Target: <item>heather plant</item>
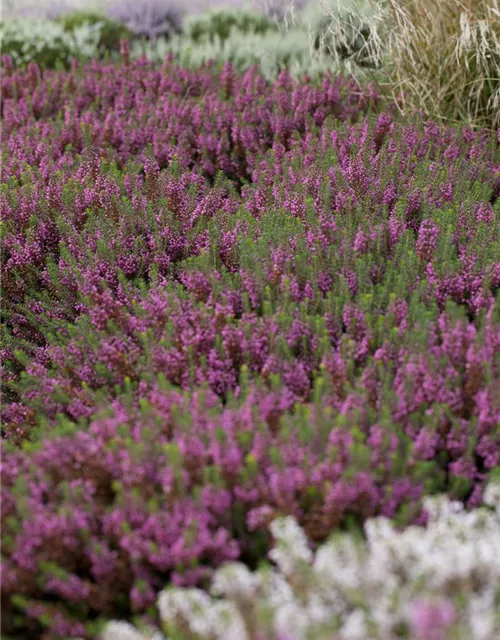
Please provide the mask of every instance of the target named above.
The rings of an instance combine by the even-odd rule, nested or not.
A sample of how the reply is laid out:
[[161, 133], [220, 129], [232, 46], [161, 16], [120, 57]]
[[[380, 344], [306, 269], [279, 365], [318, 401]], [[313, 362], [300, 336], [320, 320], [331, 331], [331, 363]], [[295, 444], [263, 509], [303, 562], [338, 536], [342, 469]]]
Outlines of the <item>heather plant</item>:
[[[400, 533], [387, 520], [379, 517], [365, 523], [365, 540], [361, 541], [346, 534], [336, 536], [313, 553], [302, 530], [291, 516], [273, 521], [270, 526], [275, 543], [268, 557], [274, 564], [252, 573], [241, 563], [230, 563], [217, 570], [212, 580], [211, 593], [197, 589], [171, 588], [164, 590], [157, 600], [163, 629], [171, 637], [194, 637], [213, 640], [225, 638], [292, 638], [296, 640], [341, 637], [345, 640], [363, 640], [368, 637], [416, 640], [427, 638], [490, 640], [500, 634], [500, 566], [499, 562], [500, 518], [500, 486], [491, 482], [485, 496], [485, 506], [472, 513], [464, 512], [462, 505], [441, 498], [424, 501], [430, 517], [425, 529], [410, 527]], [[158, 632], [141, 632], [124, 622], [111, 622], [103, 632], [100, 640], [145, 640], [164, 637]]]
[[[81, 296], [88, 293], [82, 282], [99, 286], [102, 279], [115, 295], [124, 287], [124, 279], [155, 281], [158, 276], [178, 281], [205, 304], [212, 292], [216, 299], [225, 291], [247, 290], [250, 311], [262, 314], [268, 300], [274, 313], [285, 299], [292, 305], [310, 300], [310, 306], [323, 316], [327, 309], [320, 299], [329, 293], [338, 300], [337, 323], [344, 305], [357, 302], [359, 295], [370, 295], [374, 286], [380, 285], [380, 293], [365, 307], [368, 313], [379, 313], [390, 302], [389, 294], [409, 296], [424, 276], [428, 281], [414, 297], [415, 304], [429, 305], [429, 295], [435, 296], [436, 310], [445, 312], [448, 301], [465, 306], [472, 320], [483, 310], [491, 309], [498, 283], [496, 219], [497, 213], [496, 194], [498, 180], [470, 158], [467, 169], [456, 164], [452, 181], [446, 167], [451, 154], [457, 161], [462, 152], [447, 131], [439, 142], [439, 129], [424, 130], [418, 155], [433, 158], [416, 171], [416, 161], [409, 163], [393, 152], [399, 147], [404, 157], [418, 140], [418, 129], [411, 128], [384, 149], [379, 149], [381, 128], [390, 129], [390, 121], [382, 117], [371, 131], [367, 123], [344, 134], [362, 140], [372, 136], [371, 156], [355, 169], [342, 139], [334, 138], [346, 168], [337, 171], [325, 161], [314, 135], [309, 148], [300, 146], [305, 166], [295, 160], [293, 151], [256, 167], [254, 185], [242, 189], [246, 210], [265, 225], [259, 228], [242, 221], [234, 224], [234, 215], [242, 206], [232, 184], [218, 182], [211, 191], [195, 176], [180, 183], [190, 187], [188, 199], [169, 196], [176, 183], [175, 176], [155, 177], [159, 167], [148, 169], [140, 191], [105, 177], [90, 156], [78, 174], [86, 185], [86, 200], [79, 204], [82, 192], [76, 183], [67, 183], [66, 198], [72, 216], [81, 209], [82, 223], [45, 221], [38, 232], [41, 218], [26, 217], [26, 235], [45, 238], [43, 255], [29, 244], [21, 255], [11, 226], [7, 225], [4, 260], [9, 274], [3, 285], [11, 297], [4, 311], [10, 327], [6, 336], [11, 348], [21, 347], [30, 351], [44, 344], [40, 322], [32, 323], [34, 310], [47, 308], [52, 326], [58, 327], [52, 300], [60, 299], [62, 318], [73, 320], [87, 308]], [[337, 192], [334, 205], [341, 212], [340, 235], [332, 236], [324, 217], [333, 203], [318, 178], [325, 171]], [[295, 256], [277, 242], [277, 219], [289, 215]], [[121, 191], [132, 213], [137, 205], [142, 214], [116, 234]], [[399, 187], [407, 196], [400, 195], [394, 185], [383, 181], [376, 168], [392, 166], [399, 172]], [[484, 182], [482, 196], [467, 197], [454, 191], [466, 181]], [[86, 225], [88, 206], [103, 206], [109, 210], [110, 219], [91, 218]], [[440, 168], [443, 182], [437, 189], [418, 190]], [[378, 229], [363, 228], [378, 209], [386, 219]], [[426, 218], [425, 206], [444, 210], [437, 222]], [[290, 185], [291, 190], [283, 192], [281, 176], [300, 172]], [[60, 229], [64, 229], [69, 250], [60, 255]], [[264, 189], [258, 178], [260, 169], [272, 179]], [[7, 219], [13, 215], [14, 200], [4, 200]], [[353, 188], [365, 190], [358, 209]], [[163, 193], [164, 214], [153, 214]], [[328, 145], [328, 132], [339, 135], [324, 124], [324, 145]], [[463, 210], [448, 206], [459, 196]], [[375, 162], [372, 156], [387, 155], [387, 163]], [[271, 199], [278, 210], [265, 214]], [[319, 254], [305, 259], [317, 243]], [[55, 192], [53, 202], [62, 202], [62, 193]], [[173, 217], [180, 206], [184, 212], [182, 219]], [[446, 145], [445, 155], [439, 155], [439, 144]], [[382, 268], [390, 256], [396, 264]], [[384, 342], [380, 335], [371, 352]], [[152, 184], [161, 189], [153, 199]], [[404, 264], [404, 277], [394, 277]], [[205, 276], [184, 274], [185, 268]], [[276, 258], [268, 251], [273, 245], [278, 252]], [[310, 184], [309, 193], [303, 193], [302, 184]], [[169, 229], [162, 239], [157, 229]], [[13, 365], [6, 378], [12, 377], [17, 366]], [[219, 278], [215, 292], [210, 281]], [[154, 206], [148, 216], [148, 199]], [[241, 242], [242, 230], [249, 240]], [[362, 339], [368, 341], [373, 328]]]
[[[220, 178], [211, 187], [203, 177], [174, 165], [163, 173], [151, 156], [145, 158], [143, 179], [129, 164], [125, 175], [90, 152], [73, 168], [74, 179], [35, 196], [50, 199], [43, 219], [30, 214], [26, 199], [26, 245], [13, 240], [20, 227], [6, 226], [9, 267], [8, 300], [25, 299], [5, 312], [12, 348], [29, 347], [17, 390], [20, 394], [3, 413], [8, 444], [4, 467], [5, 628], [36, 635], [44, 624], [52, 636], [93, 636], [101, 619], [147, 613], [164, 583], [202, 587], [218, 564], [237, 558], [254, 568], [270, 547], [268, 523], [279, 515], [294, 515], [312, 542], [322, 542], [333, 530], [381, 514], [403, 524], [423, 522], [422, 496], [444, 491], [473, 507], [480, 503], [486, 475], [499, 464], [498, 353], [498, 184], [484, 136], [467, 130], [450, 131], [429, 123], [396, 128], [387, 113], [356, 125], [325, 123], [286, 147], [278, 142], [256, 162], [252, 181], [239, 192], [229, 180]], [[12, 219], [13, 201], [5, 207], [6, 220]], [[45, 179], [31, 172], [31, 187]], [[52, 225], [50, 216], [59, 211], [65, 215]], [[39, 261], [44, 254], [52, 257], [43, 268]]]
[[272, 547], [269, 524], [278, 517], [293, 516], [312, 545], [322, 544], [335, 529], [359, 530], [365, 521], [382, 514], [399, 527], [426, 523], [421, 500], [441, 491], [473, 508], [481, 503], [487, 477], [500, 463], [500, 299], [500, 140], [469, 127], [444, 127], [428, 120], [397, 121], [393, 110], [376, 113], [378, 97], [371, 87], [328, 75], [317, 82], [297, 82], [286, 72], [270, 83], [254, 68], [240, 76], [231, 65], [187, 70], [166, 59], [160, 68], [144, 59], [132, 61], [124, 44], [121, 65], [94, 63], [66, 71], [19, 70], [4, 58], [1, 214], [2, 306], [3, 461], [2, 472], [3, 632], [23, 637], [94, 638], [108, 619], [157, 621], [156, 598], [165, 584], [204, 589], [222, 563], [238, 560], [254, 571]]
[[330, 429], [328, 413], [320, 405], [292, 412], [285, 410], [294, 402], [289, 393], [249, 387], [243, 404], [223, 407], [210, 390], [181, 394], [160, 376], [149, 392], [146, 380], [136, 393], [132, 385], [101, 418], [96, 413], [86, 426], [62, 420], [50, 438], [5, 455], [2, 471], [3, 511], [3, 631], [36, 635], [44, 625], [51, 636], [92, 636], [96, 628], [90, 621], [146, 613], [166, 581], [182, 586], [202, 586], [215, 568], [224, 561], [239, 559], [254, 568], [269, 546], [267, 523], [279, 514], [293, 514], [301, 520], [312, 540], [322, 541], [332, 528], [382, 512], [389, 516], [406, 504], [403, 521], [423, 521], [419, 502], [429, 470], [424, 465], [408, 463], [413, 470], [408, 475], [401, 457], [381, 470], [379, 460], [398, 443], [379, 439], [369, 449], [361, 432], [350, 432], [346, 426]]
[[[142, 59], [120, 67], [95, 64], [66, 73], [41, 73], [33, 67], [29, 72], [9, 71], [3, 78], [5, 132], [9, 135], [6, 144], [5, 175], [20, 175], [27, 163], [36, 166], [35, 147], [52, 168], [61, 168], [84, 149], [82, 126], [92, 130], [92, 141], [104, 159], [117, 162], [122, 168], [127, 160], [141, 157], [148, 144], [152, 144], [155, 156], [162, 169], [177, 155], [182, 168], [195, 168], [213, 178], [220, 169], [229, 177], [241, 180], [250, 178], [257, 156], [271, 147], [275, 139], [288, 146], [294, 134], [300, 136], [330, 116], [343, 120], [354, 121], [371, 106], [377, 106], [377, 96], [369, 88], [362, 90], [356, 80], [325, 76], [319, 84], [294, 82], [285, 71], [271, 84], [254, 67], [244, 74], [237, 74], [230, 63], [218, 69], [211, 65], [191, 70], [184, 69], [167, 59], [161, 68]], [[20, 143], [25, 135], [31, 135], [38, 144], [32, 149]], [[78, 108], [71, 108], [74, 95], [78, 95]], [[43, 129], [43, 145], [40, 136]]]

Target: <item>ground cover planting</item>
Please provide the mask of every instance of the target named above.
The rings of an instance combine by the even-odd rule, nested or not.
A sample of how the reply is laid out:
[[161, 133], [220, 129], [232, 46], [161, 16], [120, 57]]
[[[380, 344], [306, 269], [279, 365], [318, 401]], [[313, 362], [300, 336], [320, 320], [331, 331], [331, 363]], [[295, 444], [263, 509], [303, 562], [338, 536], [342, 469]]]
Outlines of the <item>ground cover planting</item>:
[[[253, 640], [495, 638], [499, 630], [498, 479], [500, 457], [500, 131], [463, 124], [446, 125], [421, 111], [402, 118], [397, 105], [384, 100], [376, 85], [329, 73], [298, 78], [285, 68], [273, 80], [256, 65], [242, 73], [229, 63], [184, 67], [170, 54], [160, 63], [132, 55], [129, 41], [121, 40], [119, 60], [69, 61], [66, 70], [16, 64], [10, 55], [2, 57], [2, 183], [0, 188], [2, 285], [2, 638], [131, 640], [248, 638]], [[270, 23], [242, 14], [241, 23], [274, 37]], [[227, 34], [225, 23], [199, 20], [200, 26]], [[362, 565], [373, 568], [364, 581]]]
[[[499, 513], [499, 485], [492, 485], [485, 492], [486, 507], [467, 514], [460, 503], [451, 503], [446, 499], [426, 499], [426, 507], [430, 515], [426, 529], [411, 527], [397, 533], [386, 519], [378, 518], [366, 522], [366, 541], [361, 542], [346, 534], [340, 534], [312, 553], [304, 533], [291, 516], [276, 520], [270, 526], [275, 542], [270, 555], [274, 565], [253, 573], [240, 563], [228, 563], [214, 574], [210, 593], [194, 588], [166, 589], [158, 597], [158, 607], [165, 632], [169, 634], [182, 633], [202, 638], [263, 637], [323, 638], [340, 637], [350, 640], [372, 637], [395, 638], [402, 636], [421, 638], [493, 638], [500, 632], [500, 620], [495, 611], [500, 581], [500, 565], [498, 561]], [[145, 629], [139, 630], [124, 622], [111, 622], [105, 629], [103, 640], [160, 640], [166, 637], [157, 631]]]

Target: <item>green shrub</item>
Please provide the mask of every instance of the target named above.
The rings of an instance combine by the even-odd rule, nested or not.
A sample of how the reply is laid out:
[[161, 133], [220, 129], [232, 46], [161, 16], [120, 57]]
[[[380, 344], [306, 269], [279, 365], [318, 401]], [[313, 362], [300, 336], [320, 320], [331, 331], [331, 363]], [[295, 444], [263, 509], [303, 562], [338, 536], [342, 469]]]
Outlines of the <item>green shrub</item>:
[[[157, 61], [162, 61], [169, 54], [173, 54], [180, 64], [190, 67], [196, 67], [211, 59], [219, 64], [230, 62], [241, 72], [257, 64], [268, 79], [275, 79], [281, 70], [288, 69], [294, 77], [308, 76], [313, 77], [325, 71], [340, 72], [347, 62], [355, 62], [354, 68], [349, 67], [348, 71], [354, 74], [359, 66], [378, 67], [378, 61], [369, 57], [375, 52], [364, 45], [363, 34], [369, 39], [369, 19], [371, 10], [368, 1], [356, 5], [361, 13], [357, 19], [355, 13], [330, 1], [329, 5], [315, 4], [295, 13], [290, 12], [286, 20], [274, 20], [247, 10], [215, 10], [186, 19], [183, 35], [161, 40], [149, 45], [136, 45], [133, 55], [143, 53]], [[334, 18], [342, 28], [333, 29]], [[331, 14], [324, 17], [327, 6]]]
[[229, 8], [217, 8], [198, 15], [189, 16], [185, 21], [183, 27], [184, 35], [188, 37], [195, 43], [208, 42], [213, 43], [218, 39], [223, 42], [235, 31], [244, 34], [262, 34], [278, 31], [278, 24], [273, 20], [261, 14], [248, 10], [241, 10]]
[[12, 56], [14, 63], [21, 66], [33, 62], [38, 63], [41, 67], [52, 68], [60, 66], [69, 66], [72, 59], [86, 60], [96, 57], [100, 35], [99, 25], [86, 25], [76, 28], [71, 32], [66, 32], [61, 24], [48, 20], [41, 20], [25, 18], [16, 18], [11, 20], [6, 20], [0, 23], [0, 43], [2, 54]]
[[120, 47], [120, 40], [124, 38], [132, 39], [133, 35], [123, 23], [113, 20], [102, 14], [96, 11], [87, 11], [81, 10], [61, 15], [56, 21], [68, 32], [73, 32], [81, 27], [98, 25], [100, 36], [98, 44], [99, 52], [101, 56], [107, 51], [119, 51]]
[[173, 54], [176, 60], [183, 66], [194, 68], [210, 60], [218, 64], [229, 62], [239, 71], [244, 71], [253, 65], [258, 65], [265, 77], [269, 80], [275, 79], [282, 69], [288, 69], [293, 76], [298, 78], [306, 74], [312, 77], [326, 71], [335, 71], [340, 68], [323, 52], [312, 53], [308, 33], [302, 29], [292, 29], [288, 31], [267, 32], [266, 34], [233, 32], [223, 41], [218, 37], [212, 42], [208, 41], [197, 43], [188, 38], [177, 36], [168, 40], [160, 39], [153, 45], [137, 44], [133, 49], [133, 55], [137, 56], [144, 52], [150, 58], [157, 61], [163, 61], [168, 54]]

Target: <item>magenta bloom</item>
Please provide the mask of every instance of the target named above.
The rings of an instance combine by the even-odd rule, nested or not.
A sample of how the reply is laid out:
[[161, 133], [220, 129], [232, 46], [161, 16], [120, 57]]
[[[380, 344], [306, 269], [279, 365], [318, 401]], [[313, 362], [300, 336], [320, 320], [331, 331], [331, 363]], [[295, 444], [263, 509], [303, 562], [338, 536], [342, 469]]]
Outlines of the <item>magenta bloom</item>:
[[412, 613], [412, 629], [419, 640], [445, 640], [448, 636], [447, 632], [456, 620], [456, 611], [454, 605], [447, 600], [434, 601], [426, 599], [416, 601]]

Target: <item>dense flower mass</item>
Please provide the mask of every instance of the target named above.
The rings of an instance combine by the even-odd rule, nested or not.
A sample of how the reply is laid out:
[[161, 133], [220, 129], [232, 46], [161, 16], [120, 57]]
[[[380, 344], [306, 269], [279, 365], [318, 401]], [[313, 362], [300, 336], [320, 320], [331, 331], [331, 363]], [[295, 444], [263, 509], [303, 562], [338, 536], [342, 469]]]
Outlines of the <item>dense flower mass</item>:
[[74, 167], [77, 154], [86, 144], [83, 128], [92, 131], [89, 135], [101, 158], [116, 162], [120, 168], [130, 159], [140, 157], [149, 143], [161, 168], [166, 167], [176, 154], [182, 167], [196, 167], [212, 177], [219, 169], [231, 176], [246, 178], [250, 176], [259, 155], [277, 143], [288, 146], [293, 138], [300, 138], [330, 117], [351, 121], [377, 99], [372, 91], [362, 91], [356, 82], [326, 76], [319, 85], [295, 83], [284, 70], [275, 83], [268, 83], [254, 67], [243, 75], [237, 74], [229, 63], [220, 71], [208, 63], [202, 69], [190, 70], [177, 66], [169, 59], [160, 67], [142, 59], [118, 68], [96, 62], [70, 72], [56, 71], [41, 71], [36, 63], [30, 64], [26, 71], [8, 69], [2, 80], [4, 133], [7, 154], [4, 167], [5, 175], [19, 177], [25, 164], [38, 167], [46, 185], [54, 171]]
[[320, 84], [293, 81], [286, 73], [270, 84], [254, 69], [241, 76], [229, 66], [186, 71], [167, 60], [161, 69], [144, 60], [128, 62], [118, 67], [94, 63], [81, 70], [43, 72], [34, 64], [24, 72], [6, 65], [3, 81], [2, 265], [3, 269], [2, 362], [4, 459], [2, 469], [3, 630], [16, 637], [93, 638], [107, 619], [155, 616], [156, 597], [166, 583], [195, 588], [205, 587], [220, 564], [237, 560], [255, 569], [271, 547], [270, 523], [280, 517], [293, 517], [312, 545], [322, 543], [335, 529], [358, 528], [366, 520], [381, 515], [401, 526], [426, 524], [425, 496], [441, 491], [473, 508], [481, 504], [485, 482], [500, 461], [500, 156], [496, 139], [466, 127], [446, 128], [429, 121], [399, 122], [391, 111], [376, 111], [377, 95], [349, 81], [326, 76]]
[[[276, 520], [270, 526], [275, 543], [268, 557], [275, 564], [253, 573], [240, 563], [229, 563], [214, 574], [210, 595], [198, 589], [174, 588], [164, 590], [157, 599], [163, 628], [169, 634], [178, 631], [206, 640], [266, 638], [363, 640], [370, 637], [416, 640], [455, 638], [475, 640], [489, 640], [500, 635], [500, 484], [490, 484], [484, 499], [492, 509], [479, 509], [472, 513], [465, 513], [461, 504], [443, 499], [425, 499], [430, 516], [426, 529], [411, 527], [397, 533], [388, 520], [379, 517], [365, 523], [366, 539], [360, 542], [345, 534], [334, 538], [319, 548], [313, 556], [304, 533], [292, 517]], [[111, 622], [104, 631], [101, 640], [147, 640], [164, 638], [161, 633], [142, 632], [123, 622]]]

